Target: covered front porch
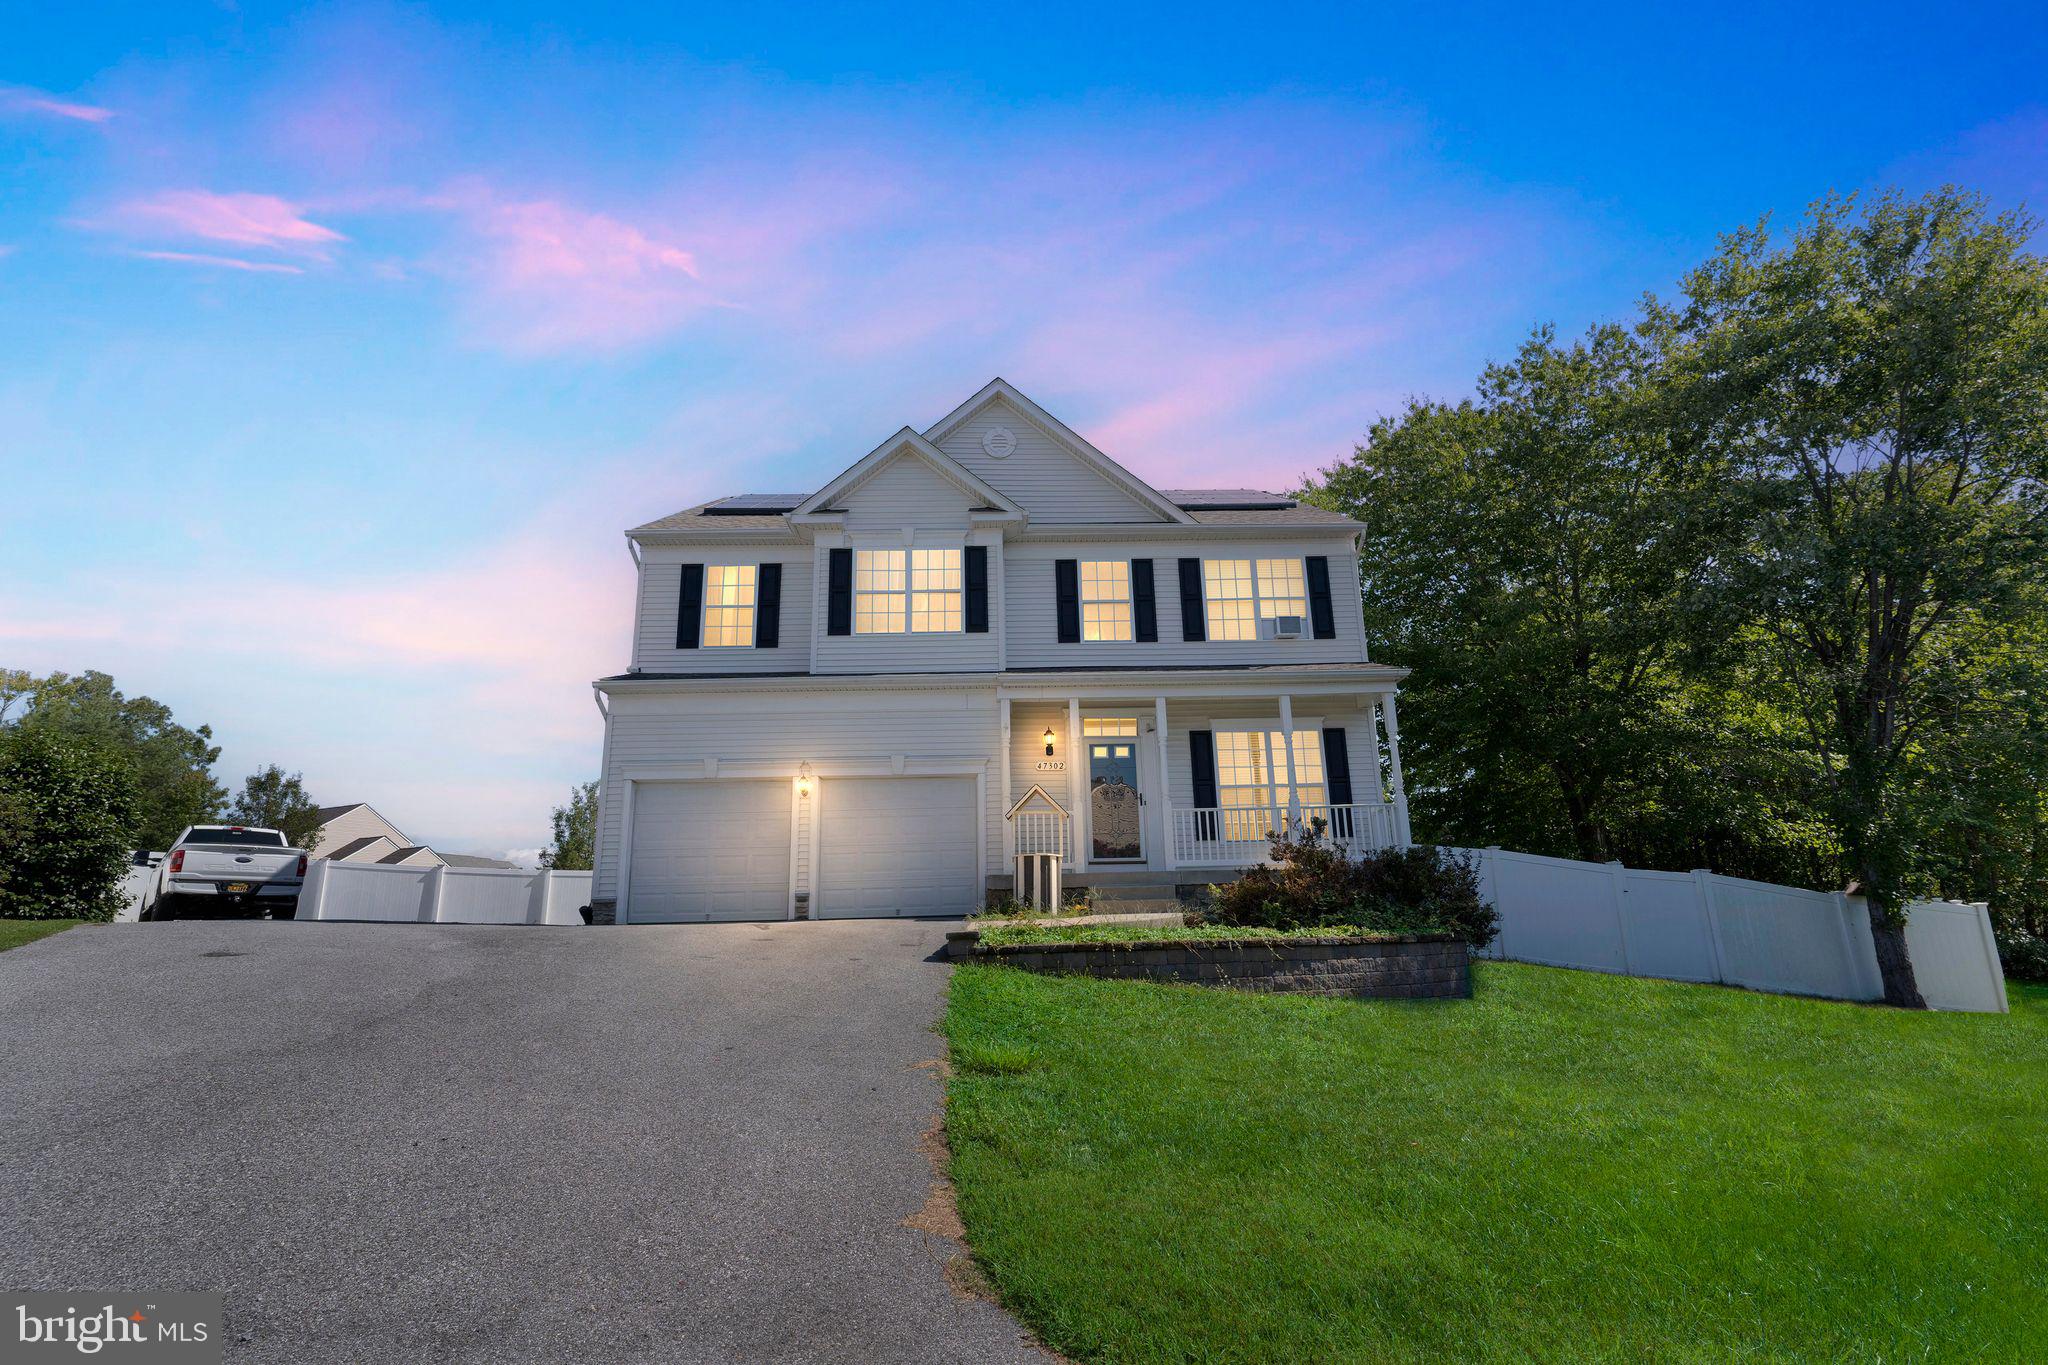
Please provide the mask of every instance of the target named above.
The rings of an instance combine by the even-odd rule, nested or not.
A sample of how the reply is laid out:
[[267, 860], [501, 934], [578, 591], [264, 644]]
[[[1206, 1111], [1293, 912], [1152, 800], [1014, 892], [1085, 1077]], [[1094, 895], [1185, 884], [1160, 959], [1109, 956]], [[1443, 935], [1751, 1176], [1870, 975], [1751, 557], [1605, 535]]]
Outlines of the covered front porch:
[[1012, 871], [1020, 855], [1055, 854], [1070, 882], [1198, 881], [1266, 860], [1273, 835], [1321, 825], [1327, 836], [1353, 853], [1404, 845], [1411, 840], [1400, 756], [1396, 689], [1406, 670], [1363, 664], [1270, 668], [1003, 675], [999, 683], [1005, 823], [1003, 873]]

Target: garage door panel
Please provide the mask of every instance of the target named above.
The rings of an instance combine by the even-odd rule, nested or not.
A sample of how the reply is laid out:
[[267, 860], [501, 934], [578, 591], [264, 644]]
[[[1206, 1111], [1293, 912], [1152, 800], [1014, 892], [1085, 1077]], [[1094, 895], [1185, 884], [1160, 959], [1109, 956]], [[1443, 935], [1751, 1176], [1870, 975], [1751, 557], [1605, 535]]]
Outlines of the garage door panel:
[[960, 915], [972, 912], [980, 898], [978, 845], [981, 818], [973, 778], [888, 778], [835, 779], [828, 782], [822, 811], [816, 912], [821, 918]]
[[723, 781], [637, 784], [635, 792], [627, 917], [633, 922], [783, 919], [788, 907], [789, 829], [789, 785], [781, 781]]

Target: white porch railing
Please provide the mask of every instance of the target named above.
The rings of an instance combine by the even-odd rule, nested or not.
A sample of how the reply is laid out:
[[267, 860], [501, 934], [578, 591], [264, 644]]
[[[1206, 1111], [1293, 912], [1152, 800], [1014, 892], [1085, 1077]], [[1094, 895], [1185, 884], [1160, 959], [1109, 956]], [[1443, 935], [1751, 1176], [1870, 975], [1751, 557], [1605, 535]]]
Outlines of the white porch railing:
[[1385, 803], [1340, 805], [1304, 804], [1296, 808], [1280, 807], [1171, 808], [1168, 813], [1174, 863], [1179, 866], [1246, 866], [1267, 861], [1273, 835], [1290, 830], [1306, 831], [1320, 820], [1325, 838], [1351, 856], [1399, 845], [1395, 806]]
[[1016, 855], [1048, 854], [1063, 858], [1068, 854], [1067, 828], [1070, 822], [1065, 813], [1049, 810], [1018, 811], [1015, 817]]

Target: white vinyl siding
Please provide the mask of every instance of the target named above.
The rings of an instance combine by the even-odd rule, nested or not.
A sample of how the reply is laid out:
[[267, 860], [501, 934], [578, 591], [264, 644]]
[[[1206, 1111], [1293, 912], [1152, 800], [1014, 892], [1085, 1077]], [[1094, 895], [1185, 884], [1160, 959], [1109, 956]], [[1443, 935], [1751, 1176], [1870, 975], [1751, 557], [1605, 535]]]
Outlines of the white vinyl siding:
[[[938, 447], [979, 478], [1023, 507], [1036, 525], [1165, 521], [1164, 517], [1091, 468], [1007, 402], [997, 398], [937, 443]], [[984, 435], [995, 427], [1006, 428], [1015, 438], [1015, 449], [1006, 459], [994, 459], [983, 446]]]
[[973, 500], [955, 483], [938, 472], [923, 456], [904, 452], [885, 462], [857, 486], [837, 501], [846, 513], [846, 528], [852, 532], [899, 531], [903, 529], [967, 531]]
[[603, 790], [595, 898], [616, 898], [626, 778], [672, 781], [678, 768], [704, 777], [706, 758], [726, 765], [714, 780], [732, 778], [732, 765], [774, 765], [785, 771], [785, 793], [800, 763], [808, 763], [821, 785], [831, 783], [834, 764], [859, 763], [890, 771], [896, 760], [984, 768], [987, 806], [980, 825], [990, 842], [989, 868], [1000, 864], [1003, 803], [997, 778], [1001, 728], [993, 688], [762, 692], [742, 682], [730, 691], [638, 695], [616, 694], [611, 698], [608, 769]]
[[[1006, 660], [1011, 668], [1227, 665], [1364, 662], [1366, 658], [1357, 557], [1348, 536], [1281, 542], [1252, 538], [1210, 539], [1193, 546], [1183, 542], [1021, 540], [1002, 546], [1008, 639]], [[1183, 639], [1177, 560], [1182, 557], [1242, 560], [1255, 566], [1259, 560], [1290, 560], [1298, 564], [1306, 554], [1328, 557], [1336, 638], [1317, 641], [1305, 625], [1301, 639], [1247, 641]], [[1128, 560], [1150, 558], [1154, 565], [1157, 642], [1103, 641], [1061, 644], [1057, 637], [1055, 560]]]
[[[813, 552], [810, 547], [783, 542], [741, 545], [643, 546], [639, 578], [640, 604], [633, 664], [643, 672], [716, 672], [725, 673], [804, 672], [810, 668]], [[779, 643], [776, 648], [703, 648], [684, 650], [676, 649], [681, 567], [686, 562], [706, 565], [705, 601], [711, 601], [711, 566], [744, 564], [756, 567], [755, 592], [758, 596], [758, 565], [774, 561], [782, 565]], [[758, 629], [758, 606], [753, 624]]]

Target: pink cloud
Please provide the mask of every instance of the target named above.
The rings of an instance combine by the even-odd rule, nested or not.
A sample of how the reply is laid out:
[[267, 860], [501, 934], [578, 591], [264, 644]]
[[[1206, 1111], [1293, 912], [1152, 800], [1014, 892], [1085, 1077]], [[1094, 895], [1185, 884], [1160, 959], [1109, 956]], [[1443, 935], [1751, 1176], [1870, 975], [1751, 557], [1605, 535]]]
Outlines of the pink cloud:
[[249, 272], [299, 274], [305, 273], [300, 266], [278, 263], [249, 261], [244, 259], [210, 254], [155, 250], [135, 250], [128, 254], [144, 259], [209, 266]]
[[128, 202], [115, 209], [109, 224], [133, 232], [162, 232], [220, 242], [289, 251], [325, 258], [327, 246], [346, 240], [342, 234], [305, 218], [299, 207], [277, 196], [253, 193], [220, 193], [204, 190], [175, 190]]
[[554, 199], [504, 199], [473, 183], [426, 203], [458, 212], [472, 240], [458, 249], [455, 271], [478, 289], [486, 330], [520, 350], [548, 352], [576, 349], [613, 350], [656, 338], [716, 302], [703, 287], [695, 254], [660, 232]]
[[114, 117], [114, 110], [68, 100], [28, 87], [0, 87], [0, 108], [95, 124], [104, 123]]

